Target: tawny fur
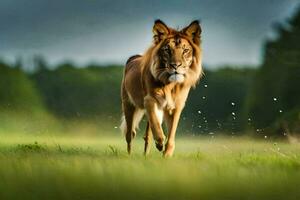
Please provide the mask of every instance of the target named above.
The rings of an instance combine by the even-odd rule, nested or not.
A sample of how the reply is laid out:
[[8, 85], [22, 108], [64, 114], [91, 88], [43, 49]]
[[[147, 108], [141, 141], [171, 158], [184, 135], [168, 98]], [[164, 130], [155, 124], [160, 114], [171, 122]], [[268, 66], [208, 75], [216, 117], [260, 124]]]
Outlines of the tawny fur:
[[[123, 114], [121, 128], [126, 137], [128, 154], [131, 152], [131, 142], [135, 135], [139, 123], [145, 112], [147, 116], [147, 127], [145, 137], [145, 154], [149, 153], [149, 145], [152, 134], [156, 143], [156, 147], [161, 151], [165, 147], [164, 156], [172, 156], [175, 146], [175, 134], [180, 116], [182, 110], [185, 104], [190, 88], [195, 86], [202, 75], [200, 39], [201, 29], [198, 21], [194, 21], [188, 26], [182, 30], [178, 31], [166, 26], [162, 21], [157, 20], [154, 25], [153, 29], [154, 39], [153, 45], [142, 55], [136, 55], [129, 58], [126, 64], [121, 88], [122, 108]], [[168, 135], [166, 143], [162, 127], [161, 128], [162, 118], [168, 129]]]

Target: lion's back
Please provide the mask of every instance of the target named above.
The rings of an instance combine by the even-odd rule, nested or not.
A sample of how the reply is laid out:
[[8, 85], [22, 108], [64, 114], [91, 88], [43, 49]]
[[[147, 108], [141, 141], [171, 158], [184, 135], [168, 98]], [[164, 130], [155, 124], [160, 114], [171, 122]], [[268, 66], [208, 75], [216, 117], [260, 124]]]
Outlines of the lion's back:
[[136, 54], [138, 55], [134, 55], [128, 58], [126, 62], [125, 71], [128, 71], [129, 70], [134, 66], [138, 65], [138, 63], [136, 63], [137, 59], [142, 57], [143, 56]]
[[140, 55], [136, 55], [132, 56], [127, 60], [124, 72], [123, 84], [122, 85], [123, 92], [127, 93], [122, 95], [124, 95], [128, 96], [130, 98], [131, 102], [140, 107], [143, 107], [143, 101], [144, 95], [142, 83], [142, 73], [141, 60], [142, 56]]

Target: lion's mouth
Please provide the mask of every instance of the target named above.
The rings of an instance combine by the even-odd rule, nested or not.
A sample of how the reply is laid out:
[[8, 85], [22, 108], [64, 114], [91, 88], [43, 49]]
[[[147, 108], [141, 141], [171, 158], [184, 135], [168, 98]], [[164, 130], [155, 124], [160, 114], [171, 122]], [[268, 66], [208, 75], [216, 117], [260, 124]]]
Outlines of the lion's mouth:
[[175, 72], [176, 73], [172, 73], [169, 77], [169, 81], [172, 82], [176, 82], [180, 83], [184, 81], [185, 77], [184, 78], [184, 74], [182, 74]]

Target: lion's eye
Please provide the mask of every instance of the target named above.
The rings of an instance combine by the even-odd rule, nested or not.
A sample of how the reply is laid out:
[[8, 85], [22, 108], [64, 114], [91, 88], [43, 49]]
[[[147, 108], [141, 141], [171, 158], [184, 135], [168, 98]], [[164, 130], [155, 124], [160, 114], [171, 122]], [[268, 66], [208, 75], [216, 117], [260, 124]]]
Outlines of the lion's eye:
[[185, 54], [189, 52], [189, 49], [184, 49], [183, 52], [183, 54]]

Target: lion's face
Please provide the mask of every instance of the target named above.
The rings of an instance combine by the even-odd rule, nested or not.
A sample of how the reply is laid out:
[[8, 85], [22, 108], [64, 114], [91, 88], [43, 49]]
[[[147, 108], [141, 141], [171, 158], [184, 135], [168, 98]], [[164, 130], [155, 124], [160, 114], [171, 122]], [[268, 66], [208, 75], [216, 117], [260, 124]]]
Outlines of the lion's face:
[[195, 21], [185, 28], [181, 30], [175, 30], [167, 26], [161, 21], [157, 20], [154, 25], [153, 29], [154, 37], [154, 44], [158, 46], [156, 56], [153, 60], [151, 71], [154, 77], [164, 83], [176, 82], [181, 83], [188, 79], [188, 73], [194, 62], [194, 56], [198, 54], [195, 52], [195, 48], [199, 49], [200, 41], [200, 37], [201, 29], [198, 21]]
[[193, 57], [193, 49], [192, 47], [186, 39], [178, 37], [173, 37], [175, 38], [166, 39], [164, 43], [162, 45], [158, 52], [159, 58], [159, 63], [160, 63], [158, 67], [164, 69], [164, 72], [169, 76], [168, 79], [171, 82], [183, 82], [186, 74], [189, 68], [192, 63]]

